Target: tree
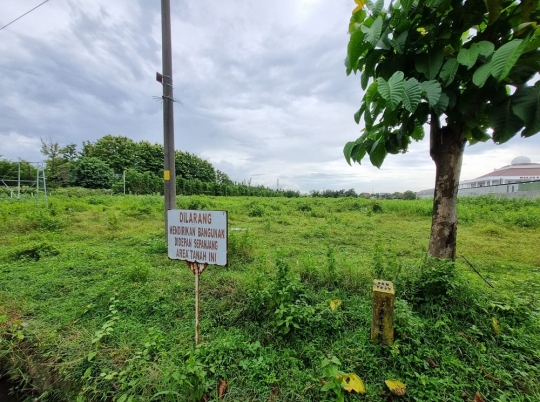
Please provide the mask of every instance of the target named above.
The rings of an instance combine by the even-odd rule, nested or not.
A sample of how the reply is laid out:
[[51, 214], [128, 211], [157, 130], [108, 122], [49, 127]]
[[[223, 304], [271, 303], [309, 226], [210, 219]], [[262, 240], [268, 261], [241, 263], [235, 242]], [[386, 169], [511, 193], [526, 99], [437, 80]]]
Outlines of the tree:
[[97, 189], [105, 188], [106, 189], [111, 188], [114, 178], [114, 170], [101, 160], [94, 157], [80, 157], [70, 165], [69, 174], [69, 180], [71, 185]]
[[412, 190], [408, 190], [404, 192], [402, 196], [402, 199], [407, 200], [416, 200], [417, 197], [415, 192], [411, 191]]
[[47, 178], [50, 185], [58, 184], [63, 182], [67, 179], [68, 167], [69, 163], [77, 157], [76, 144], [70, 144], [65, 147], [61, 147], [57, 141], [53, 143], [51, 138], [48, 142], [41, 138], [41, 153], [48, 157], [46, 161], [46, 168]]
[[361, 73], [361, 86], [365, 91], [361, 106], [354, 116], [356, 123], [364, 119], [365, 131], [357, 140], [346, 144], [344, 150], [346, 160], [360, 163], [367, 153], [372, 164], [380, 168], [388, 153], [396, 154], [406, 152], [411, 140], [420, 141], [424, 136], [424, 124], [430, 123], [430, 154], [436, 166], [436, 178], [431, 232], [428, 253], [434, 257], [455, 259], [457, 230], [456, 200], [465, 143], [473, 144], [490, 139], [500, 145], [520, 132], [523, 137], [532, 136], [540, 130], [540, 84], [530, 85], [530, 80], [540, 69], [540, 29], [537, 25], [540, 15], [539, 0], [484, 0], [400, 0], [383, 12], [384, 0], [378, 0], [376, 4], [362, 0], [354, 0], [359, 5], [353, 12], [349, 27], [350, 38], [345, 62], [347, 73]]
[[98, 158], [112, 168], [116, 174], [123, 174], [123, 171], [130, 168], [135, 168], [137, 164], [136, 152], [137, 148], [137, 144], [129, 138], [122, 136], [117, 136], [107, 135], [92, 143], [89, 141], [83, 141], [83, 147], [81, 156], [86, 157], [93, 157]]

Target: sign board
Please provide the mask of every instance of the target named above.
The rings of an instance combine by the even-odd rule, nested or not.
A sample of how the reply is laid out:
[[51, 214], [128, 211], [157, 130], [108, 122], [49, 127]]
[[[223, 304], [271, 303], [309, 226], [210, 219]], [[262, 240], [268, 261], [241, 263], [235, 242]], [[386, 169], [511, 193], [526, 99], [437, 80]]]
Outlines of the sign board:
[[209, 264], [225, 266], [227, 263], [228, 220], [227, 211], [185, 210], [168, 210], [168, 226], [167, 230], [168, 248], [168, 258], [173, 259], [184, 260], [190, 262], [196, 262], [202, 264]]

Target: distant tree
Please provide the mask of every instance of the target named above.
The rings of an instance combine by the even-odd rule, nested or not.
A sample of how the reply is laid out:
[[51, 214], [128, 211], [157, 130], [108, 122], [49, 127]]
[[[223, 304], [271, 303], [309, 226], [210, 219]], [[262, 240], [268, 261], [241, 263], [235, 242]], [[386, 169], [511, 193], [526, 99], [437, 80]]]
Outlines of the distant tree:
[[417, 198], [416, 193], [410, 190], [408, 190], [403, 193], [402, 198], [405, 200], [414, 200]]
[[99, 159], [110, 167], [117, 174], [123, 174], [123, 171], [130, 168], [136, 168], [137, 164], [137, 144], [132, 140], [123, 136], [118, 136], [106, 135], [93, 143], [89, 141], [83, 141], [81, 156], [86, 157], [93, 157]]
[[99, 189], [103, 188], [106, 189], [111, 188], [114, 178], [114, 170], [101, 160], [95, 157], [86, 157], [82, 156], [70, 164], [69, 173], [69, 181], [71, 185], [89, 188]]
[[52, 142], [52, 138], [46, 141], [41, 138], [41, 147], [40, 149], [42, 154], [47, 157], [46, 161], [46, 175], [49, 186], [53, 186], [61, 184], [67, 184], [68, 167], [69, 163], [77, 157], [76, 144], [70, 144], [64, 147], [61, 147], [58, 142]]
[[227, 174], [219, 170], [216, 170], [216, 181], [218, 184], [227, 185], [232, 185], [233, 183]]
[[424, 136], [423, 125], [430, 120], [430, 154], [436, 165], [436, 177], [431, 232], [428, 253], [434, 257], [455, 259], [457, 231], [456, 200], [465, 143], [474, 144], [491, 138], [498, 144], [506, 142], [518, 132], [524, 137], [532, 136], [540, 130], [540, 83], [530, 86], [530, 80], [540, 69], [540, 29], [537, 25], [540, 19], [539, 0], [402, 0], [391, 3], [388, 10], [383, 10], [385, 1], [367, 2], [367, 12], [364, 0], [355, 0], [358, 6], [353, 12], [349, 27], [350, 36], [346, 61], [347, 75], [352, 71], [361, 73], [361, 85], [365, 92], [362, 104], [354, 118], [358, 124], [363, 117], [366, 129], [361, 137], [345, 145], [344, 152], [346, 160], [360, 162], [367, 153], [373, 165], [380, 167], [387, 154], [405, 153], [411, 140], [420, 141]]
[[164, 150], [163, 145], [157, 143], [153, 144], [147, 141], [143, 141], [136, 143], [135, 152], [135, 168], [140, 172], [150, 172], [161, 177], [164, 167]]
[[357, 194], [354, 189], [352, 189], [352, 188], [344, 192], [344, 196], [347, 197], [357, 197]]
[[176, 150], [175, 155], [176, 175], [188, 180], [197, 179], [203, 182], [216, 182], [216, 172], [213, 166], [207, 161], [193, 154]]

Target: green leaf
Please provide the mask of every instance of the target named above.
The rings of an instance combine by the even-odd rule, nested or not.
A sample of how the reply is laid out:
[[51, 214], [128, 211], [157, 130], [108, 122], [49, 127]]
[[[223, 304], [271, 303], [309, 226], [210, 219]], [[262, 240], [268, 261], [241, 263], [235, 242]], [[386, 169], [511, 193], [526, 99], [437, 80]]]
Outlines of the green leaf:
[[372, 103], [374, 97], [378, 92], [378, 82], [376, 81], [374, 81], [368, 88], [364, 97], [364, 101], [368, 104]]
[[526, 42], [520, 39], [515, 39], [505, 44], [495, 51], [491, 63], [491, 74], [497, 81], [501, 81], [506, 77], [521, 55], [523, 51]]
[[437, 50], [433, 50], [428, 53], [421, 54], [416, 57], [415, 62], [415, 67], [417, 71], [425, 75], [428, 80], [432, 80], [436, 78], [443, 64], [444, 52], [442, 48]]
[[421, 83], [423, 89], [425, 93], [424, 94], [428, 102], [430, 107], [435, 107], [441, 95], [441, 87], [438, 81], [434, 80], [426, 81]]
[[344, 61], [344, 64], [346, 68], [346, 75], [349, 76], [352, 70], [352, 68], [349, 56], [347, 55]]
[[367, 53], [365, 60], [365, 70], [364, 72], [370, 76], [374, 76], [374, 72], [375, 66], [380, 59], [384, 51], [380, 49], [375, 49]]
[[473, 75], [472, 81], [477, 87], [482, 88], [489, 77], [491, 72], [491, 61], [489, 62], [484, 64], [477, 68]]
[[379, 16], [373, 23], [370, 28], [364, 25], [360, 28], [365, 35], [365, 40], [370, 43], [373, 47], [377, 45], [381, 37], [383, 23], [383, 19]]
[[365, 50], [366, 44], [364, 41], [365, 35], [361, 30], [357, 30], [350, 35], [349, 44], [348, 42], [347, 54], [351, 68], [356, 71], [356, 67], [358, 60]]
[[365, 110], [366, 106], [366, 105], [364, 102], [361, 107], [359, 109], [354, 115], [354, 119], [357, 124], [359, 124], [360, 120], [361, 117]]
[[438, 101], [434, 108], [434, 109], [438, 116], [439, 116], [445, 112], [448, 106], [449, 102], [449, 98], [445, 93], [441, 93]]
[[351, 157], [351, 153], [353, 148], [356, 144], [356, 142], [347, 142], [343, 150], [344, 155], [346, 160], [349, 165], [351, 165], [351, 160], [350, 162]]
[[494, 51], [495, 46], [492, 42], [486, 41], [481, 41], [476, 44], [478, 48], [479, 55], [483, 56], [484, 57], [489, 57]]
[[362, 143], [357, 143], [353, 148], [351, 154], [351, 159], [356, 162], [360, 164], [366, 153], [365, 145], [362, 141]]
[[459, 52], [457, 57], [457, 61], [461, 64], [466, 66], [468, 70], [469, 69], [472, 68], [476, 62], [477, 61], [479, 52], [476, 44], [472, 44], [470, 48], [468, 49], [462, 48]]
[[381, 95], [387, 102], [387, 106], [390, 110], [394, 110], [397, 106], [403, 99], [405, 95], [405, 89], [404, 74], [400, 71], [396, 71], [388, 81], [385, 80], [381, 77], [378, 78], [378, 91]]
[[498, 145], [506, 142], [512, 138], [523, 126], [522, 120], [513, 113], [511, 99], [509, 96], [506, 100], [492, 109], [490, 115], [490, 126], [494, 129], [493, 139]]
[[516, 115], [524, 122], [525, 128], [521, 134], [524, 137], [528, 137], [537, 134], [540, 130], [540, 87], [533, 86], [535, 87], [525, 87], [518, 89], [512, 97], [512, 109], [515, 115]]
[[393, 40], [391, 42], [392, 46], [396, 51], [399, 54], [403, 54], [408, 35], [408, 31], [403, 31]]
[[377, 0], [377, 1], [372, 9], [372, 13], [373, 17], [374, 17], [378, 16], [381, 12], [383, 8], [384, 4], [384, 0]]
[[424, 137], [424, 129], [422, 125], [416, 125], [412, 133], [410, 135], [415, 141], [419, 141], [423, 139]]
[[369, 130], [373, 127], [374, 121], [374, 119], [371, 113], [371, 111], [369, 107], [367, 107], [365, 112], [364, 115], [365, 128], [368, 130]]
[[98, 353], [94, 351], [89, 353], [88, 353], [87, 357], [87, 361], [90, 362], [92, 361], [97, 354]]
[[502, 1], [500, 0], [485, 0], [485, 3], [487, 7], [488, 11], [489, 20], [488, 21], [488, 25], [492, 25], [494, 23], [499, 19], [502, 9]]
[[415, 0], [401, 0], [400, 2], [403, 9], [405, 13], [408, 13], [409, 10], [414, 1]]
[[457, 60], [453, 58], [451, 58], [445, 63], [439, 75], [442, 81], [444, 87], [445, 87], [452, 83], [458, 70], [459, 64]]
[[405, 92], [403, 98], [403, 105], [410, 113], [414, 113], [417, 107], [417, 106], [421, 99], [422, 91], [422, 87], [418, 81], [414, 77], [405, 82], [405, 87], [404, 85]]
[[369, 81], [369, 76], [367, 72], [365, 71], [363, 71], [361, 75], [361, 87], [364, 91], [366, 89]]
[[382, 135], [373, 145], [369, 154], [371, 163], [375, 166], [380, 169], [381, 166], [387, 154], [385, 147], [384, 141], [384, 137]]

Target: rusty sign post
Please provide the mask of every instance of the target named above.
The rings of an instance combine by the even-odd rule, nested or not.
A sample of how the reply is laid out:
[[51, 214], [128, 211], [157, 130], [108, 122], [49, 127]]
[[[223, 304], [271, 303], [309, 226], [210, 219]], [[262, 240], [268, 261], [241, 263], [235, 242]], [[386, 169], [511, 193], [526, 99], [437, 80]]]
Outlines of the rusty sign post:
[[373, 308], [372, 317], [371, 340], [376, 343], [380, 343], [381, 342], [388, 346], [392, 345], [394, 336], [393, 331], [393, 317], [395, 297], [394, 288], [392, 282], [375, 279], [373, 287]]
[[200, 341], [200, 297], [199, 284], [200, 276], [209, 264], [224, 266], [227, 265], [228, 233], [228, 216], [226, 211], [182, 210], [168, 210], [168, 219], [167, 235], [168, 243], [168, 255], [170, 259], [184, 260], [195, 276], [195, 340], [197, 345]]

